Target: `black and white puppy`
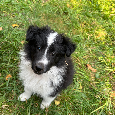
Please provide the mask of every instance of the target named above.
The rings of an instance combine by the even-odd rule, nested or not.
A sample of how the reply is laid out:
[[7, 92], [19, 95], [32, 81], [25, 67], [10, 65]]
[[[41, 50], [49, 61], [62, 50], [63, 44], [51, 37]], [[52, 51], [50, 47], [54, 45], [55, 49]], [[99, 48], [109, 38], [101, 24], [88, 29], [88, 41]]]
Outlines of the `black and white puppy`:
[[20, 53], [21, 57], [20, 68], [19, 78], [23, 81], [24, 89], [24, 93], [21, 94], [18, 99], [21, 101], [25, 101], [30, 98], [32, 94], [36, 94], [40, 95], [43, 99], [42, 103], [41, 104], [41, 108], [43, 109], [49, 106], [51, 103], [56, 97], [60, 92], [62, 90], [72, 83], [74, 71], [72, 63], [70, 56], [74, 51], [76, 47], [74, 43], [70, 42], [69, 38], [68, 38], [61, 34], [59, 34], [56, 32], [50, 29], [48, 26], [40, 28], [36, 26], [30, 26], [27, 32], [26, 38], [26, 42], [24, 46], [24, 51], [23, 49]]

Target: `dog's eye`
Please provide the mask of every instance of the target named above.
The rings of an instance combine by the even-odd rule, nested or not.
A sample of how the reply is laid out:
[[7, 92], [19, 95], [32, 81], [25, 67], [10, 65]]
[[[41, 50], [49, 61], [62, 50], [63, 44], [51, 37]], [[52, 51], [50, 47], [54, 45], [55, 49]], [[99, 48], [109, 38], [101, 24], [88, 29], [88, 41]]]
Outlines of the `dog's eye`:
[[39, 46], [36, 48], [39, 50], [41, 50], [41, 47]]

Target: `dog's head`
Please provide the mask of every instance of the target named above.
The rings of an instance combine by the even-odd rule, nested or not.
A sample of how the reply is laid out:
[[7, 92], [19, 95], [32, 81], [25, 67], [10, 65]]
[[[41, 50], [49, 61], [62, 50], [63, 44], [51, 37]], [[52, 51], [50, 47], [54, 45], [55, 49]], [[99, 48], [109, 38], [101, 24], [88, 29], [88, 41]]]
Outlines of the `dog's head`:
[[32, 65], [32, 68], [35, 73], [38, 74], [46, 73], [52, 66], [57, 66], [57, 67], [61, 66], [65, 63], [65, 59], [66, 55], [68, 57], [74, 52], [76, 45], [69, 41], [69, 38], [68, 38], [61, 34], [59, 34], [56, 32], [50, 29], [48, 26], [40, 28], [36, 26], [30, 26], [27, 32], [26, 38], [25, 51], [27, 54], [27, 58], [31, 61]]

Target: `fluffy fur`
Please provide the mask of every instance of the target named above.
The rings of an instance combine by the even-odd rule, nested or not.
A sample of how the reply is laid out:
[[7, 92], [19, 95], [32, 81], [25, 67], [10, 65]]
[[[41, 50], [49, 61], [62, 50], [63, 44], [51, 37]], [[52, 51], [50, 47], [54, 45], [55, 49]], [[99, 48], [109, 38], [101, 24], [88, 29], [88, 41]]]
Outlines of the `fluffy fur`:
[[62, 90], [72, 83], [73, 77], [74, 72], [72, 62], [70, 56], [74, 51], [75, 49], [75, 44], [72, 43], [68, 38], [61, 34], [59, 34], [56, 32], [50, 29], [48, 26], [40, 28], [36, 26], [30, 26], [27, 32], [26, 38], [26, 42], [24, 46], [24, 51], [23, 49], [20, 53], [21, 57], [20, 67], [20, 71], [19, 76], [23, 83], [24, 87], [24, 93], [21, 94], [18, 99], [21, 101], [24, 101], [30, 98], [32, 94], [36, 94], [40, 95], [43, 99], [42, 103], [41, 104], [41, 108], [43, 109], [49, 106], [51, 103], [56, 97], [60, 92]]

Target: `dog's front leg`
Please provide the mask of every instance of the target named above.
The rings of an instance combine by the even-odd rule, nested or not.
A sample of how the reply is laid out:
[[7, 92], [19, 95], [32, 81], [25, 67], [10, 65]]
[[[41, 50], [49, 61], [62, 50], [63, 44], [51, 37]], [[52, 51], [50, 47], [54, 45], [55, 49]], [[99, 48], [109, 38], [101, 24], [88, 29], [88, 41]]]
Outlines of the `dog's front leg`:
[[21, 94], [18, 98], [18, 100], [23, 101], [24, 101], [28, 100], [31, 96], [32, 94], [32, 90], [31, 92], [28, 88], [24, 88], [24, 93]]
[[56, 97], [57, 96], [53, 97], [47, 97], [43, 98], [43, 100], [40, 107], [41, 109], [45, 109], [45, 108], [49, 107], [49, 106], [51, 103]]

